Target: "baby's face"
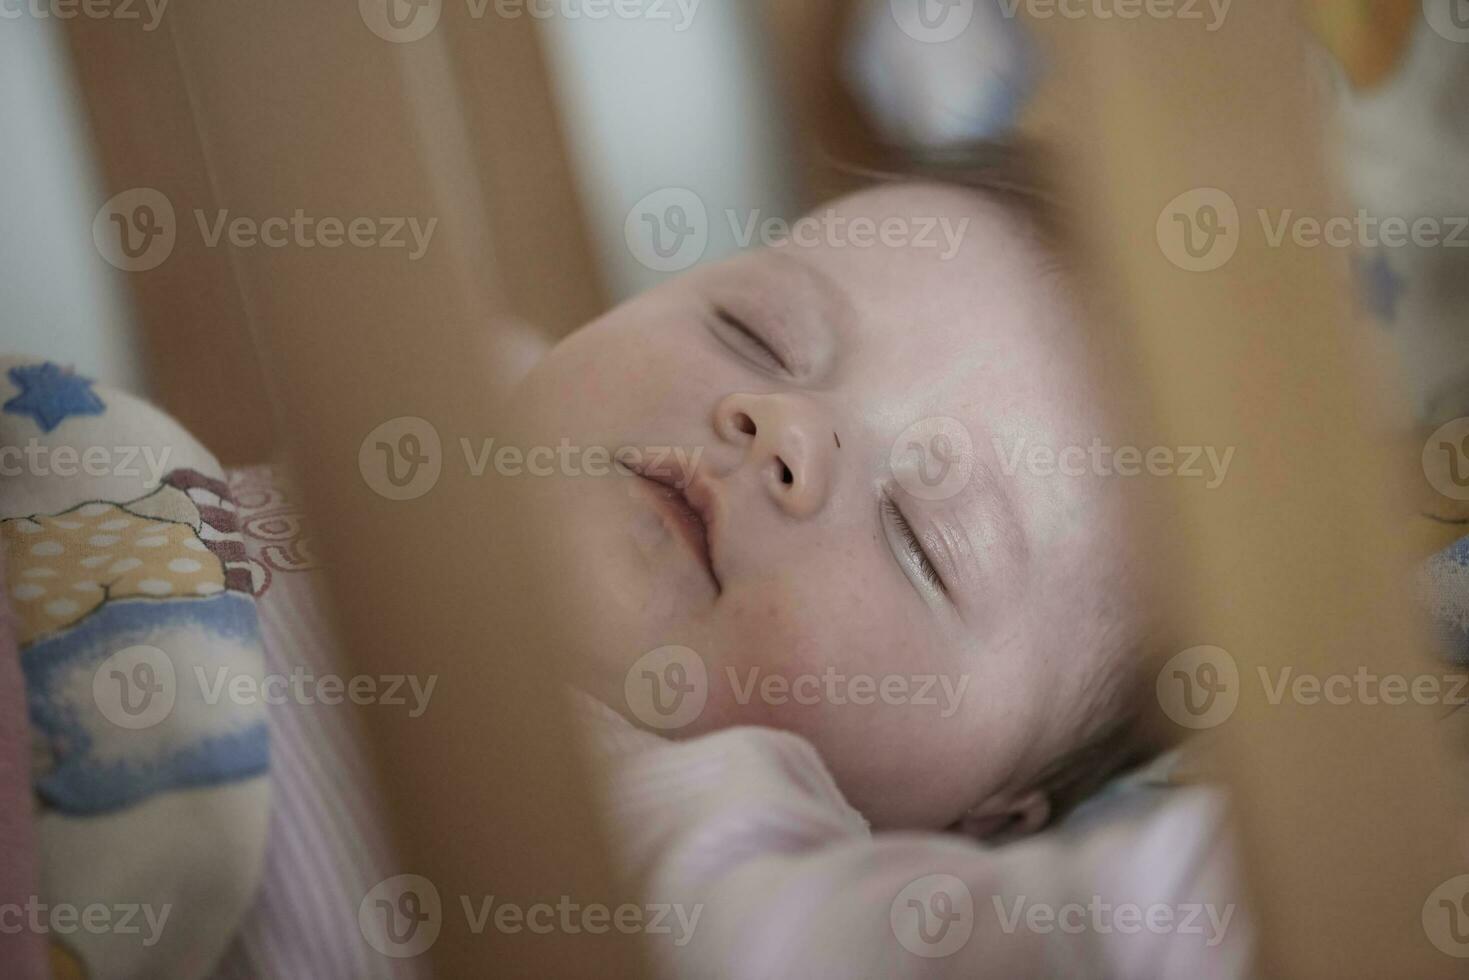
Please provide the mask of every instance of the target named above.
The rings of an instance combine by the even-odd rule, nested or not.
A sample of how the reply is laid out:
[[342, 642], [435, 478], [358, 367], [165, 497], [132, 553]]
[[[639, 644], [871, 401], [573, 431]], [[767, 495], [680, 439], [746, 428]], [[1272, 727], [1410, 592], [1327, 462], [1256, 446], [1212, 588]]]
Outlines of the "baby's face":
[[[1100, 669], [1102, 642], [1093, 613], [1116, 573], [1122, 535], [1108, 480], [1028, 471], [1029, 447], [1085, 446], [1104, 433], [1062, 285], [1007, 212], [969, 191], [922, 185], [873, 189], [834, 203], [842, 218], [897, 219], [916, 235], [923, 219], [943, 216], [964, 231], [959, 251], [903, 245], [785, 244], [694, 271], [624, 304], [565, 340], [528, 376], [517, 392], [525, 445], [622, 448], [633, 470], [598, 477], [595, 456], [565, 454], [571, 465], [530, 485], [535, 549], [566, 613], [550, 631], [579, 655], [578, 682], [632, 719], [680, 736], [744, 723], [796, 731], [814, 742], [850, 800], [878, 826], [947, 826], [973, 807], [1016, 804], [1029, 776], [1075, 740]], [[686, 647], [677, 666], [644, 654], [669, 646]]]

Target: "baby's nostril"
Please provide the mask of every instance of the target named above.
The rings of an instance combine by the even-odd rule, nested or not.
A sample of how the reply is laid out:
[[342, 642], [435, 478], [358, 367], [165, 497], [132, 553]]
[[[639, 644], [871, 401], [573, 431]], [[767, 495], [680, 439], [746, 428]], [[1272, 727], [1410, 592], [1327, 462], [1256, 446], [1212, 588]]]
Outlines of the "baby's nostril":
[[745, 413], [738, 412], [734, 415], [733, 422], [737, 430], [744, 434], [754, 436], [758, 430], [752, 418]]
[[794, 481], [793, 473], [783, 460], [779, 460], [781, 471], [781, 480], [783, 484], [788, 486], [793, 485]]

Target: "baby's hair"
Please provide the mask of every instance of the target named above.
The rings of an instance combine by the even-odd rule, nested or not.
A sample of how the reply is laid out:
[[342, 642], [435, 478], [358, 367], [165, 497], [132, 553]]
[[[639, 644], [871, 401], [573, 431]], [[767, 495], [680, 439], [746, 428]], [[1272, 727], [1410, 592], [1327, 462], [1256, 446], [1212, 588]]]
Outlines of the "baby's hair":
[[1080, 743], [1047, 764], [1029, 782], [1030, 788], [1044, 793], [1049, 803], [1048, 824], [1054, 825], [1116, 778], [1145, 766], [1157, 758], [1166, 747], [1154, 718], [1145, 711], [1146, 695], [1138, 683], [1137, 672], [1147, 660], [1140, 649], [1125, 655], [1130, 662], [1120, 667], [1125, 679], [1110, 692], [1105, 705], [1091, 705], [1095, 717], [1102, 719]]
[[1039, 142], [1023, 139], [973, 141], [944, 149], [906, 155], [886, 167], [870, 167], [830, 160], [820, 190], [824, 199], [874, 187], [902, 183], [933, 183], [972, 191], [1002, 207], [1038, 235], [1051, 257], [1059, 262], [1070, 249], [1069, 226], [1061, 198], [1056, 189], [1059, 182], [1049, 163], [1051, 157]]

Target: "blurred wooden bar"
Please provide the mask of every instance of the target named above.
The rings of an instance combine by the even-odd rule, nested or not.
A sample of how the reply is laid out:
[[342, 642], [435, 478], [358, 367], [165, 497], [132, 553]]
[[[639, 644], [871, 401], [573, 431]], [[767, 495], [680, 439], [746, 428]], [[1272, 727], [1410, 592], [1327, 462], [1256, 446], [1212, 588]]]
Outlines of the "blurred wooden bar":
[[[209, 119], [177, 57], [178, 22], [187, 22], [199, 0], [179, 0], [165, 8], [156, 30], [144, 31], [133, 22], [82, 17], [62, 20], [108, 196], [135, 187], [153, 187], [175, 203], [179, 234], [170, 256], [158, 267], [128, 274], [140, 326], [154, 354], [150, 377], [156, 399], [229, 465], [268, 461], [277, 449], [263, 372], [228, 246], [210, 247], [197, 232], [193, 208], [210, 213], [227, 206], [215, 181], [219, 149], [203, 143]], [[534, 20], [493, 16], [471, 18], [466, 4], [445, 4], [435, 36], [442, 49], [438, 66], [455, 80], [448, 102], [423, 107], [450, 145], [423, 148], [423, 153], [459, 153], [473, 178], [455, 207], [496, 233], [481, 242], [480, 265], [471, 269], [500, 300], [496, 314], [515, 316], [557, 337], [590, 319], [607, 306], [601, 276], [594, 259]], [[292, 69], [271, 58], [271, 40], [263, 40], [256, 54], [262, 75]], [[341, 25], [342, 37], [390, 44], [370, 33], [360, 17]], [[283, 148], [283, 157], [262, 159], [263, 175], [291, 168], [291, 148]], [[335, 178], [348, 182], [382, 150], [376, 146]], [[338, 122], [325, 116], [315, 122], [325, 130], [336, 129]], [[368, 99], [382, 94], [380, 82], [363, 91]], [[290, 23], [278, 23], [273, 34], [289, 33]]]
[[[149, 379], [156, 399], [227, 465], [269, 460], [274, 443], [265, 381], [226, 249], [209, 249], [197, 234], [179, 236], [170, 255], [157, 268], [127, 273], [139, 326], [151, 352]], [[212, 211], [219, 206], [188, 85], [176, 56], [168, 9], [156, 30], [145, 31], [130, 22], [82, 17], [62, 20], [105, 188], [104, 197], [138, 187], [154, 188], [173, 202]], [[188, 209], [175, 217], [193, 225]]]
[[[1304, 34], [1289, 3], [1235, 4], [1221, 30], [1175, 19], [1036, 21], [1068, 88], [1052, 131], [1068, 140], [1070, 175], [1098, 270], [1124, 302], [1161, 429], [1177, 444], [1236, 448], [1228, 479], [1215, 491], [1177, 480], [1182, 524], [1179, 611], [1191, 643], [1223, 647], [1238, 665], [1239, 707], [1214, 731], [1241, 828], [1264, 977], [1435, 977], [1461, 974], [1461, 964], [1431, 943], [1422, 918], [1435, 887], [1465, 869], [1452, 828], [1464, 810], [1435, 706], [1270, 702], [1259, 670], [1328, 675], [1365, 668], [1379, 675], [1440, 673], [1407, 599], [1412, 568], [1397, 526], [1408, 502], [1381, 433], [1404, 430], [1380, 365], [1366, 363], [1341, 250], [1267, 246], [1256, 209], [1324, 215], [1332, 206]], [[1164, 233], [1205, 218], [1212, 205], [1222, 237], [1196, 238], [1191, 253]], [[1189, 190], [1222, 190], [1239, 210], [1236, 221], [1214, 191], [1172, 202]]]
[[772, 68], [789, 100], [786, 109], [794, 131], [792, 142], [804, 192], [802, 207], [813, 207], [830, 196], [834, 166], [880, 169], [892, 167], [897, 161], [893, 149], [882, 144], [843, 78], [841, 44], [849, 38], [855, 6], [847, 0], [763, 0], [750, 15], [762, 27]]
[[[442, 900], [442, 932], [427, 954], [441, 977], [640, 977], [638, 936], [474, 931], [460, 899], [493, 895], [502, 902], [618, 902], [572, 724], [561, 698], [554, 651], [543, 650], [536, 626], [548, 614], [547, 597], [524, 594], [491, 484], [458, 465], [458, 438], [495, 434], [496, 417], [481, 340], [518, 296], [529, 311], [550, 315], [561, 275], [571, 318], [597, 302], [587, 260], [561, 250], [577, 237], [525, 232], [512, 224], [571, 220], [575, 197], [547, 204], [569, 176], [565, 165], [541, 165], [542, 184], [529, 172], [555, 131], [554, 119], [507, 121], [549, 111], [549, 88], [528, 21], [443, 19], [426, 37], [401, 43], [373, 33], [358, 5], [179, 0], [146, 45], [113, 40], [116, 25], [78, 21], [74, 38], [114, 184], [156, 186], [171, 198], [182, 242], [199, 237], [193, 209], [257, 218], [294, 214], [437, 222], [421, 256], [385, 247], [189, 248], [136, 280], [157, 363], [188, 369], [188, 342], [259, 351], [274, 405], [277, 436], [302, 483], [327, 559], [340, 639], [357, 673], [435, 675], [432, 707], [416, 720], [381, 705], [361, 711], [388, 795], [403, 871], [429, 878]], [[359, 465], [359, 448], [378, 425], [403, 415], [422, 418], [442, 440], [430, 450], [443, 471], [431, 493], [405, 501], [379, 495]], [[207, 443], [223, 437], [227, 459], [260, 448], [210, 427], [186, 383], [161, 385], [165, 400]], [[503, 54], [500, 104], [463, 111], [464, 99], [485, 100], [484, 80], [467, 96], [462, 74], [482, 49]], [[216, 393], [234, 383], [225, 357], [192, 382]], [[123, 78], [124, 99], [103, 90], [102, 66]], [[513, 196], [524, 179], [528, 211], [516, 211]], [[182, 99], [155, 106], [158, 85]]]

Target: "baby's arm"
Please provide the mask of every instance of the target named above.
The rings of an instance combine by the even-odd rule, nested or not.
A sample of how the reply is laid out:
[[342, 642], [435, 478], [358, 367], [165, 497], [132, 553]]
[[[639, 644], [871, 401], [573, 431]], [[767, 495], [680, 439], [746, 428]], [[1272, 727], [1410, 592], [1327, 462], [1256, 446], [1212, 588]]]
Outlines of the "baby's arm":
[[621, 856], [651, 905], [669, 906], [667, 934], [649, 936], [649, 947], [669, 976], [723, 978], [833, 977], [934, 978], [1133, 976], [1235, 977], [1247, 974], [1250, 936], [1234, 899], [1220, 800], [1204, 790], [1178, 791], [1176, 798], [1140, 819], [1116, 821], [1079, 838], [1052, 836], [996, 850], [940, 834], [870, 834], [860, 816], [846, 804], [811, 745], [796, 736], [763, 729], [734, 729], [676, 744], [634, 730], [617, 719], [603, 718], [601, 743], [608, 747], [608, 788]]

